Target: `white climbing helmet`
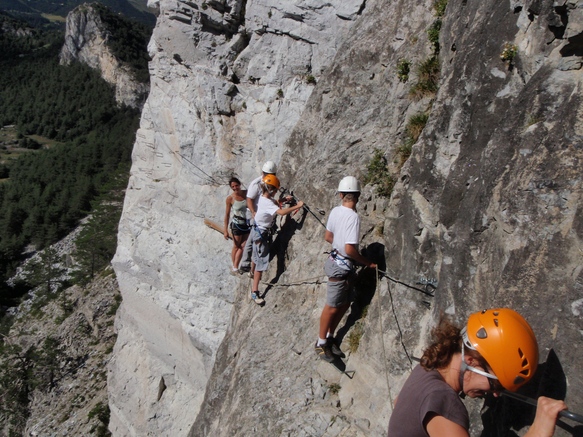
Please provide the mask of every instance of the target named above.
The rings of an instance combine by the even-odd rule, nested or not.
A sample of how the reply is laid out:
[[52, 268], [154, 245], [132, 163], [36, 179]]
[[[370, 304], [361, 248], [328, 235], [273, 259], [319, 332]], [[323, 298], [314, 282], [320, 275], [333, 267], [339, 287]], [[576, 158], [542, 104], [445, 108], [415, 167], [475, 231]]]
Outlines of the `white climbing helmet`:
[[361, 191], [360, 183], [355, 177], [351, 176], [345, 176], [340, 182], [338, 188], [338, 192], [345, 193], [352, 193]]
[[269, 161], [265, 162], [262, 168], [262, 172], [268, 174], [276, 174], [277, 172], [277, 168], [276, 164], [272, 161]]

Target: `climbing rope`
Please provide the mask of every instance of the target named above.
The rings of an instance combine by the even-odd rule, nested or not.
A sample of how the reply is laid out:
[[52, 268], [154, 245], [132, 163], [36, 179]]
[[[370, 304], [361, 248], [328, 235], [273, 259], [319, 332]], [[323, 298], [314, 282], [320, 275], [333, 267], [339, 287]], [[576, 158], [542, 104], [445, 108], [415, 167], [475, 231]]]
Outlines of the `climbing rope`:
[[378, 273], [380, 273], [389, 280], [402, 285], [420, 292], [424, 294], [429, 296], [434, 297], [434, 295], [433, 291], [430, 291], [429, 288], [430, 287], [433, 289], [437, 288], [432, 284], [430, 283], [425, 284], [425, 289], [422, 289], [393, 278], [386, 272], [378, 269]]
[[167, 150], [172, 154], [180, 156], [183, 160], [187, 162], [193, 167], [197, 170], [204, 175], [204, 177], [198, 174], [191, 169], [186, 166], [184, 167], [189, 169], [193, 175], [212, 185], [218, 186], [226, 184], [225, 182], [221, 182], [211, 175], [207, 173], [201, 168], [194, 163], [180, 152], [175, 150], [172, 150], [168, 144], [164, 144]]
[[[325, 228], [326, 228], [326, 226], [320, 219], [310, 208], [305, 202], [302, 208], [309, 213]], [[298, 200], [296, 197], [293, 193], [293, 192], [285, 188], [281, 187], [280, 190], [279, 190], [282, 196], [290, 195], [294, 200], [297, 204]], [[323, 215], [326, 213], [322, 209], [316, 208], [319, 213]]]
[[[195, 164], [189, 159], [187, 158], [182, 154], [180, 152], [171, 150], [169, 146], [167, 144], [166, 146], [170, 152], [175, 154], [179, 156], [184, 160], [192, 165], [193, 167], [206, 176], [208, 182], [217, 186], [220, 186], [226, 184], [223, 182], [219, 181], [212, 176], [207, 173], [202, 169]], [[202, 179], [204, 179], [202, 176], [198, 175], [193, 171], [191, 170], [192, 173], [196, 176]]]
[[407, 357], [411, 366], [412, 362], [412, 361], [403, 340], [403, 335], [397, 315], [395, 308], [395, 306], [393, 296], [391, 291], [390, 286], [387, 286], [391, 303], [392, 310], [395, 320], [399, 334], [399, 340]]
[[303, 279], [296, 282], [288, 283], [277, 283], [273, 284], [269, 282], [264, 281], [260, 281], [260, 283], [269, 286], [273, 288], [282, 287], [288, 287], [300, 285], [315, 284], [321, 284], [325, 282], [317, 280], [321, 279], [323, 275], [319, 275], [319, 276]]
[[378, 314], [383, 356], [384, 364], [385, 377], [390, 401], [391, 413], [393, 406], [393, 400], [390, 385], [388, 368], [387, 366], [388, 360], [386, 352], [384, 337], [384, 333], [382, 315], [382, 307], [379, 284], [380, 284], [378, 272], [379, 272], [378, 265], [376, 268], [376, 291], [378, 303], [378, 307], [379, 315]]

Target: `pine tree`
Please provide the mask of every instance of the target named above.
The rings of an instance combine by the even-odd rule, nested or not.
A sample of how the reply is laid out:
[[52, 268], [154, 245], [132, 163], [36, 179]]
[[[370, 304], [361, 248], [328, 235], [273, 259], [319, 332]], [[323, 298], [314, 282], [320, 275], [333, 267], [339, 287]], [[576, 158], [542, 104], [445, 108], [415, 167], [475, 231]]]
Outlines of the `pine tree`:
[[28, 262], [24, 270], [24, 279], [33, 287], [44, 286], [46, 294], [50, 295], [53, 291], [57, 292], [66, 281], [65, 275], [66, 270], [62, 265], [61, 260], [55, 248], [49, 247], [39, 253], [38, 257]]

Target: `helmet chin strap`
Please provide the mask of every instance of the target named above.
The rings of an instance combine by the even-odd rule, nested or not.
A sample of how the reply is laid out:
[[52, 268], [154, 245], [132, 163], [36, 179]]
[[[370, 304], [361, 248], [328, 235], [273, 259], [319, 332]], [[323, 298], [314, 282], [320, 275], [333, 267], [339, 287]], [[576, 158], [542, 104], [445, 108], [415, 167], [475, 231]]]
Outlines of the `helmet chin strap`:
[[463, 388], [464, 384], [464, 375], [468, 368], [468, 366], [465, 361], [464, 343], [462, 339], [461, 354], [461, 362], [460, 367], [459, 378], [460, 390], [458, 394], [462, 399], [464, 399], [466, 395]]
[[[470, 371], [478, 374], [490, 379], [498, 379], [496, 376], [485, 371], [469, 365], [465, 361], [465, 354], [464, 345], [466, 344], [467, 334], [466, 328], [463, 328], [461, 332], [461, 359], [459, 379], [460, 387], [460, 391], [459, 395], [462, 399], [465, 397], [465, 393], [463, 389], [463, 377], [466, 371]], [[468, 342], [468, 348], [475, 350]]]

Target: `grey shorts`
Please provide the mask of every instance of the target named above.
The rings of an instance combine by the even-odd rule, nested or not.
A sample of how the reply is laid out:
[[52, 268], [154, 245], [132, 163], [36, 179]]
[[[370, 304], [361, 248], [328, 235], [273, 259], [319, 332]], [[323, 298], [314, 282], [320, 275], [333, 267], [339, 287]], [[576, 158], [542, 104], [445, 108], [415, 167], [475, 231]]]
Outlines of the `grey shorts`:
[[337, 265], [336, 262], [329, 257], [326, 261], [324, 268], [325, 274], [330, 278], [343, 279], [334, 281], [328, 280], [327, 285], [327, 291], [326, 304], [331, 307], [338, 307], [343, 305], [349, 303], [349, 293], [350, 287], [348, 279], [352, 272], [344, 269]]
[[251, 232], [252, 246], [252, 255], [251, 259], [255, 265], [255, 270], [263, 272], [268, 269], [270, 253], [270, 249], [271, 237], [261, 238], [260, 234], [255, 227]]

